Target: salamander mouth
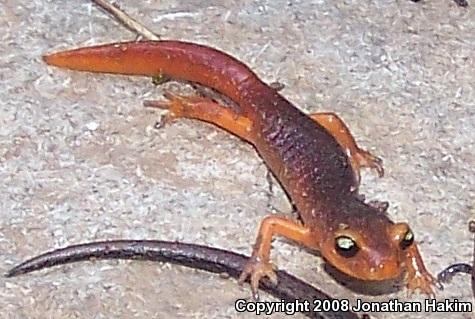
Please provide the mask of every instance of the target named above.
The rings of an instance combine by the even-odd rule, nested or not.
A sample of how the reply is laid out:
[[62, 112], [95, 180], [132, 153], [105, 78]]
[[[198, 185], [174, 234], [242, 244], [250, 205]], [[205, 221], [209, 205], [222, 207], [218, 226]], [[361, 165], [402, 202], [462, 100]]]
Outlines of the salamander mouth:
[[403, 272], [403, 265], [399, 262], [397, 260], [393, 261], [387, 261], [387, 260], [383, 263], [379, 263], [376, 265], [369, 265], [366, 263], [332, 263], [330, 262], [327, 268], [332, 273], [340, 273], [349, 279], [354, 279], [364, 281], [388, 281], [398, 279], [400, 278]]
[[398, 262], [386, 262], [370, 268], [355, 277], [359, 278], [357, 279], [376, 281], [392, 280], [400, 277], [402, 272], [401, 267]]

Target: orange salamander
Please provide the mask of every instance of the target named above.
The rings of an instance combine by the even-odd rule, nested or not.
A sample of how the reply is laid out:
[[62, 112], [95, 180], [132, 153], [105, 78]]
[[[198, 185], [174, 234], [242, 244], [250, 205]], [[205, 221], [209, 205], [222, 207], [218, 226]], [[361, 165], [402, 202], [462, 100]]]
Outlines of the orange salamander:
[[167, 101], [155, 101], [148, 104], [169, 110], [165, 117], [165, 123], [180, 118], [191, 118], [214, 124], [252, 144], [284, 188], [299, 213], [300, 221], [276, 215], [267, 216], [261, 222], [251, 258], [240, 277], [240, 284], [250, 277], [252, 291], [256, 297], [259, 280], [265, 276], [275, 282], [276, 276], [270, 260], [271, 241], [274, 236], [279, 235], [312, 249], [319, 251], [325, 260], [343, 273], [361, 280], [386, 280], [399, 278], [404, 272], [408, 289], [412, 291], [418, 289], [429, 295], [434, 295], [433, 287], [438, 283], [425, 267], [415, 242], [413, 233], [407, 223], [394, 223], [387, 215], [383, 206], [366, 203], [358, 191], [361, 167], [375, 168], [382, 177], [383, 169], [380, 159], [359, 148], [343, 121], [333, 113], [305, 114], [265, 83], [243, 63], [225, 53], [203, 45], [177, 41], [145, 41], [109, 44], [82, 48], [47, 55], [43, 57], [47, 64], [75, 70], [94, 72], [149, 76], [165, 76], [172, 79], [190, 81], [213, 89], [234, 101], [237, 107], [227, 107], [207, 97], [199, 96], [183, 96], [167, 94]]

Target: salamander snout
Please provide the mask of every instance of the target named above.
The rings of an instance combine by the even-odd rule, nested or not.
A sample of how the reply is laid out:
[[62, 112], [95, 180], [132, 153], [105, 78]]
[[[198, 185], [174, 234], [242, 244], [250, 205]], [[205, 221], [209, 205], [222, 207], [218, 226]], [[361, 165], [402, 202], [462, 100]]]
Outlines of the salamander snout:
[[368, 272], [367, 277], [361, 279], [372, 280], [384, 280], [393, 279], [399, 276], [402, 270], [402, 266], [399, 260], [396, 256], [392, 254], [388, 256], [383, 257], [375, 256], [376, 254], [374, 251], [373, 254], [368, 256], [370, 259], [368, 265], [369, 269]]

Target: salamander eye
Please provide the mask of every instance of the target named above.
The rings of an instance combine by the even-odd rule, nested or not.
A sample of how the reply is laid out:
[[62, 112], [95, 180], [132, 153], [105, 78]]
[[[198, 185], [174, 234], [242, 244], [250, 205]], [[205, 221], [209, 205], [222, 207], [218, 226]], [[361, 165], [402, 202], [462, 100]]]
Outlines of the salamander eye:
[[356, 243], [352, 238], [345, 236], [340, 236], [336, 238], [335, 245], [336, 251], [342, 256], [346, 258], [350, 258], [354, 256], [358, 253], [359, 249], [359, 248]]
[[411, 230], [408, 230], [404, 236], [401, 242], [400, 243], [400, 248], [403, 250], [407, 249], [410, 245], [411, 246], [414, 241], [414, 235]]

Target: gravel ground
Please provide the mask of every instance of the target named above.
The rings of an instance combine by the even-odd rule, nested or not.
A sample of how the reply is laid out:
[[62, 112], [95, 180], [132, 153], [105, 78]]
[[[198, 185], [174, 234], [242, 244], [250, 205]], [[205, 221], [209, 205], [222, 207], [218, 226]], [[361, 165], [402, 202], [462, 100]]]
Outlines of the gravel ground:
[[[160, 113], [142, 107], [142, 100], [161, 97], [164, 88], [179, 90], [184, 86], [174, 83], [156, 89], [149, 79], [77, 73], [47, 67], [41, 60], [42, 53], [79, 46], [134, 39], [133, 35], [86, 1], [26, 1], [4, 0], [0, 2], [0, 180], [0, 268], [2, 272], [26, 258], [49, 249], [87, 241], [119, 238], [176, 240], [199, 243], [249, 253], [258, 224], [271, 207], [290, 215], [291, 207], [281, 189], [269, 194], [265, 167], [251, 146], [209, 125], [187, 119], [159, 130], [153, 129]], [[409, 221], [416, 234], [427, 267], [434, 273], [453, 262], [471, 260], [472, 242], [466, 224], [474, 216], [475, 184], [475, 103], [475, 16], [473, 7], [461, 8], [446, 0], [424, 1], [416, 4], [409, 1], [282, 1], [154, 1], [119, 1], [124, 9], [165, 38], [188, 40], [217, 47], [245, 61], [267, 82], [279, 81], [286, 85], [283, 94], [305, 111], [335, 111], [346, 121], [361, 145], [385, 159], [386, 176], [380, 180], [373, 172], [364, 172], [362, 190], [369, 198], [390, 201], [389, 214], [397, 221]], [[247, 318], [233, 311], [234, 299], [250, 296], [247, 287], [240, 288], [234, 281], [180, 267], [144, 262], [110, 261], [70, 265], [12, 279], [0, 278], [0, 318]], [[362, 295], [339, 284], [323, 270], [321, 258], [279, 239], [274, 243], [273, 258], [279, 266], [341, 298], [386, 301], [390, 298], [421, 301], [422, 295], [407, 296], [406, 291], [376, 296]], [[460, 275], [436, 297], [472, 301], [469, 278]], [[373, 314], [375, 318], [426, 318], [426, 313]], [[430, 318], [468, 318], [472, 315], [439, 313]]]

